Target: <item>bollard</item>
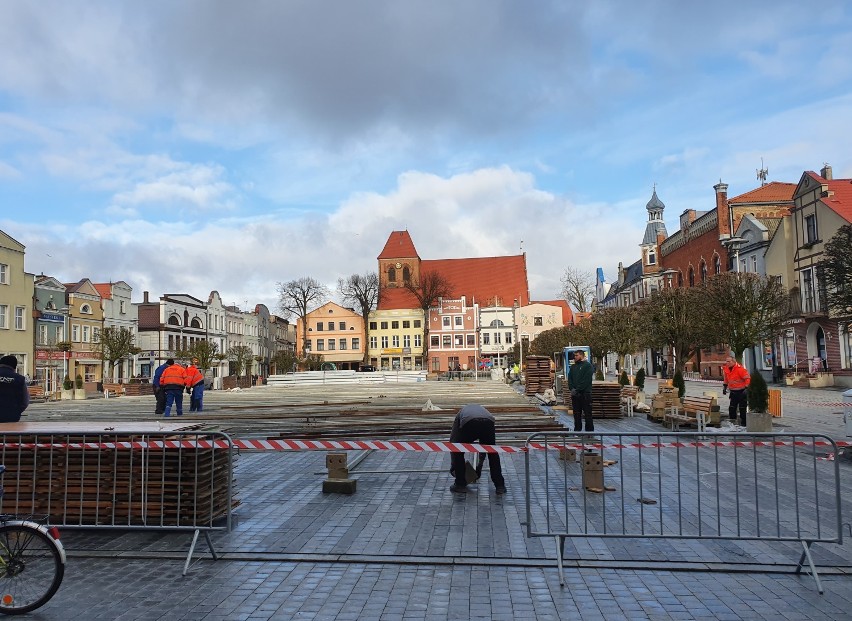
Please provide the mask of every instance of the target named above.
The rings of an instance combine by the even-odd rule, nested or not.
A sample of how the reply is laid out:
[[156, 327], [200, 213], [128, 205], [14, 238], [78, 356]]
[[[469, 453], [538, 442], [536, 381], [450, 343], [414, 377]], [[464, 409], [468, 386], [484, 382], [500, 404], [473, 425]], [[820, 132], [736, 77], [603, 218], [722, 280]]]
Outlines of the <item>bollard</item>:
[[356, 480], [349, 478], [346, 453], [328, 453], [326, 456], [326, 463], [328, 471], [327, 479], [323, 481], [322, 489], [323, 493], [334, 493], [353, 494], [356, 490]]
[[583, 452], [583, 487], [588, 490], [599, 491], [603, 491], [604, 487], [603, 478], [603, 462], [600, 454], [591, 451]]

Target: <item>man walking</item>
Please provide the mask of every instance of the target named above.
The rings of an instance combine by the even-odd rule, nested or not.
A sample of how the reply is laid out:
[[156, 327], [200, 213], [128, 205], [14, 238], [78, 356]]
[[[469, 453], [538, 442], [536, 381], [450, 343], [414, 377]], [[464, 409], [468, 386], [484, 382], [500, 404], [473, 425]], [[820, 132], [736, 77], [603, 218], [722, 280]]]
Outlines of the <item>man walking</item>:
[[15, 355], [7, 355], [0, 358], [0, 423], [18, 422], [23, 412], [29, 405], [29, 395], [25, 377], [16, 372], [18, 361]]
[[161, 385], [160, 381], [164, 370], [171, 364], [173, 364], [173, 360], [169, 359], [155, 369], [152, 380], [156, 402], [155, 413], [157, 415], [162, 415], [165, 407], [165, 392]]
[[736, 421], [738, 407], [740, 412], [741, 426], [746, 427], [747, 395], [747, 389], [750, 383], [750, 376], [747, 370], [740, 364], [736, 360], [734, 356], [729, 355], [726, 359], [723, 369], [724, 378], [723, 383], [723, 395], [730, 391], [729, 419], [733, 425]]
[[[478, 442], [482, 445], [496, 445], [495, 418], [484, 406], [476, 404], [462, 406], [454, 420], [450, 438], [450, 442], [465, 443]], [[467, 493], [466, 471], [464, 453], [454, 452], [451, 455], [451, 473], [455, 479], [455, 483], [450, 487], [450, 491], [456, 493]], [[488, 453], [489, 466], [491, 479], [495, 486], [497, 494], [506, 494], [506, 489], [499, 454], [495, 453]], [[481, 474], [481, 461], [477, 468], [477, 475]]]
[[583, 432], [583, 420], [585, 417], [585, 432], [594, 432], [594, 427], [592, 415], [592, 391], [593, 371], [591, 363], [585, 359], [585, 352], [577, 349], [574, 353], [574, 364], [570, 366], [567, 375], [568, 387], [570, 391], [574, 416], [574, 432]]
[[177, 363], [172, 359], [167, 359], [166, 366], [160, 378], [160, 384], [165, 392], [165, 407], [163, 413], [165, 417], [169, 417], [171, 412], [172, 405], [175, 404], [177, 416], [182, 416], [183, 412], [183, 391], [186, 386], [186, 373], [184, 367]]

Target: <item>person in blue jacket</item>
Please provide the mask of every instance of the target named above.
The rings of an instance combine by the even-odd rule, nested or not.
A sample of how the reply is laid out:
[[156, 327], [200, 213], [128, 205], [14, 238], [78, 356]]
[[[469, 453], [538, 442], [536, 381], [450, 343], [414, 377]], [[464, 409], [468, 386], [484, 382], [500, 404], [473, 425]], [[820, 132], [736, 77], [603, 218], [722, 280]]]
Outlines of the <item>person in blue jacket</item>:
[[18, 361], [15, 355], [7, 355], [0, 358], [0, 422], [5, 423], [19, 421], [23, 412], [29, 405], [29, 395], [25, 378], [16, 372]]
[[164, 414], [166, 398], [165, 390], [160, 384], [160, 379], [166, 367], [174, 363], [174, 359], [169, 359], [164, 363], [157, 367], [153, 375], [152, 381], [156, 402], [155, 414], [160, 415]]

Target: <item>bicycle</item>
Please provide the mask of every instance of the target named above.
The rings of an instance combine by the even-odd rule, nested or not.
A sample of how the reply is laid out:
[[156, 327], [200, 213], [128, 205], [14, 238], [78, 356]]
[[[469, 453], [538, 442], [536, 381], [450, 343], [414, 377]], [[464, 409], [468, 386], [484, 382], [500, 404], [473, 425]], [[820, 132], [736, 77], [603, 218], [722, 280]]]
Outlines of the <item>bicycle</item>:
[[[8, 514], [0, 514], [0, 614], [14, 615], [27, 613], [41, 607], [51, 599], [58, 589], [63, 579], [66, 557], [57, 527], [47, 525], [47, 516], [30, 516], [24, 517]], [[0, 475], [5, 471], [5, 466], [0, 465]], [[0, 499], [4, 490], [0, 485]]]

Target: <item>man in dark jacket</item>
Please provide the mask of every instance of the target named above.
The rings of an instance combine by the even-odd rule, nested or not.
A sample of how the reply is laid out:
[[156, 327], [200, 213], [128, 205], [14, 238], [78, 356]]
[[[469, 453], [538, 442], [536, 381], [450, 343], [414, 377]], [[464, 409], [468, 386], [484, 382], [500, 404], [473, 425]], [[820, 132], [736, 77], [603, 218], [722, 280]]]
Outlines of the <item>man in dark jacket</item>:
[[15, 355], [7, 355], [0, 358], [0, 422], [5, 423], [19, 421], [23, 412], [29, 405], [29, 395], [25, 378], [16, 372], [18, 361]]
[[574, 364], [570, 366], [567, 376], [568, 386], [571, 394], [574, 417], [574, 432], [583, 432], [583, 418], [585, 418], [585, 432], [594, 432], [594, 427], [592, 415], [592, 391], [593, 371], [591, 363], [585, 359], [585, 352], [577, 349], [574, 353]]
[[[478, 442], [483, 445], [496, 445], [495, 418], [484, 406], [476, 404], [471, 404], [462, 407], [455, 418], [450, 437], [450, 442], [465, 443], [471, 443]], [[451, 456], [451, 472], [455, 479], [455, 483], [450, 488], [451, 492], [463, 493], [467, 492], [467, 484], [464, 453], [454, 452]], [[495, 453], [488, 453], [490, 475], [496, 489], [496, 494], [506, 494], [506, 489], [499, 454]], [[478, 467], [477, 475], [481, 474], [481, 461]]]
[[164, 388], [161, 385], [160, 380], [163, 372], [169, 365], [174, 363], [174, 359], [168, 359], [167, 361], [156, 368], [153, 375], [152, 380], [156, 402], [155, 415], [161, 415], [164, 413], [166, 397]]

